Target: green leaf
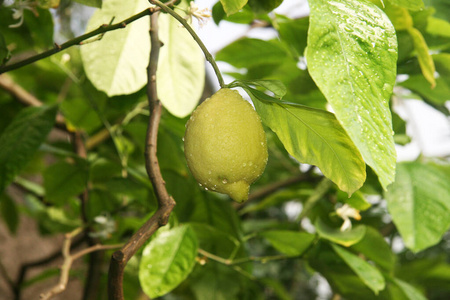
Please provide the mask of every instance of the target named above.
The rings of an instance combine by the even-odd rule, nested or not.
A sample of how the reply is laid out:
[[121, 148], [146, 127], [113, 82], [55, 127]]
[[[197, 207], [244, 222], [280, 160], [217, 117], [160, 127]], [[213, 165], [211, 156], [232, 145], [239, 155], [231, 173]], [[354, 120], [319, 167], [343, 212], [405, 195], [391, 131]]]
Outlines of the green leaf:
[[9, 50], [8, 50], [6, 42], [2, 34], [0, 32], [0, 65], [1, 65], [6, 62], [10, 54]]
[[388, 16], [394, 26], [396, 30], [405, 30], [409, 29], [413, 27], [413, 20], [408, 10], [402, 7], [394, 5], [390, 5], [387, 3], [386, 5], [385, 12]]
[[359, 191], [354, 192], [349, 198], [348, 195], [341, 191], [338, 191], [337, 196], [337, 200], [340, 202], [349, 204], [352, 207], [360, 211], [362, 211], [366, 210], [371, 207], [371, 205], [365, 198], [363, 194]]
[[229, 84], [229, 88], [236, 87], [240, 87], [245, 86], [243, 87], [252, 86], [261, 87], [264, 89], [268, 90], [273, 93], [276, 98], [280, 99], [285, 96], [287, 91], [286, 87], [281, 81], [275, 80], [237, 80]]
[[426, 32], [432, 35], [435, 35], [449, 38], [450, 36], [450, 24], [448, 21], [437, 18], [431, 17], [427, 18], [427, 23]]
[[448, 229], [450, 225], [450, 218], [448, 217], [450, 213], [450, 180], [449, 165], [445, 165], [445, 170], [441, 167], [430, 163], [408, 162], [398, 164], [397, 171], [396, 180], [389, 188], [385, 195], [388, 205], [388, 209], [391, 216], [403, 239], [406, 246], [413, 251], [417, 252], [427, 248], [439, 242], [442, 236]]
[[295, 104], [280, 102], [259, 91], [247, 87], [246, 90], [252, 98], [256, 109], [264, 123], [275, 132], [288, 152], [300, 162], [318, 166], [324, 175], [336, 183], [341, 190], [351, 194], [362, 186], [365, 180], [365, 164], [353, 143], [333, 115], [329, 112]]
[[61, 102], [60, 106], [61, 112], [65, 115], [66, 121], [70, 122], [70, 125], [78, 129], [82, 129], [88, 132], [91, 132], [99, 128], [102, 124], [97, 111], [93, 107], [86, 99], [79, 98], [67, 99]]
[[243, 38], [225, 47], [216, 54], [216, 60], [227, 62], [236, 67], [241, 68], [248, 68], [257, 65], [275, 63], [280, 63], [285, 60], [287, 53], [285, 49], [278, 43], [271, 41], [264, 41], [259, 39]]
[[389, 271], [393, 270], [396, 257], [382, 235], [375, 229], [373, 227], [367, 226], [366, 228], [366, 232], [362, 240], [355, 244], [351, 246], [352, 249], [364, 255], [367, 259], [372, 261], [384, 269]]
[[71, 197], [77, 196], [79, 194], [87, 187], [88, 175], [88, 168], [86, 163], [79, 159], [74, 165], [63, 161], [53, 164], [44, 171], [44, 186], [46, 194], [46, 199], [54, 203], [63, 204]]
[[427, 298], [418, 290], [413, 286], [404, 281], [403, 281], [399, 279], [395, 278], [391, 281], [398, 287], [399, 287], [406, 297], [405, 298], [409, 300], [426, 300]]
[[431, 85], [431, 88], [434, 88], [436, 85], [436, 81], [434, 76], [435, 70], [435, 66], [431, 55], [429, 51], [428, 47], [424, 38], [419, 30], [415, 28], [408, 28], [408, 32], [412, 38], [415, 50], [416, 50], [419, 63], [423, 75]]
[[319, 218], [316, 219], [315, 225], [317, 232], [320, 237], [341, 245], [348, 247], [357, 243], [363, 238], [366, 232], [366, 226], [361, 225], [355, 226], [350, 230], [342, 232], [339, 228], [335, 228], [331, 227], [324, 222]]
[[334, 250], [346, 263], [361, 279], [376, 295], [385, 288], [385, 282], [384, 278], [378, 269], [368, 263], [356, 255], [335, 244], [331, 244]]
[[2, 217], [3, 220], [12, 234], [16, 233], [19, 222], [19, 216], [18, 211], [16, 205], [12, 199], [6, 194], [1, 194], [0, 197], [0, 213]]
[[427, 80], [423, 76], [419, 75], [412, 75], [405, 81], [398, 84], [407, 88], [421, 96], [425, 100], [438, 105], [444, 105], [449, 98], [450, 92], [450, 87], [446, 81], [442, 78], [436, 78], [436, 85], [433, 89]]
[[337, 118], [359, 150], [366, 163], [376, 172], [383, 187], [386, 188], [394, 179], [395, 171], [396, 153], [394, 145], [390, 111], [388, 102], [392, 92], [396, 77], [397, 44], [395, 31], [390, 21], [383, 11], [372, 3], [354, 0], [345, 1], [341, 0], [331, 2], [323, 0], [313, 0], [309, 2], [311, 10], [306, 56], [308, 64], [308, 69], [312, 77], [333, 108]]
[[255, 13], [260, 14], [268, 13], [270, 12], [279, 6], [283, 1], [284, 0], [248, 0], [249, 5]]
[[197, 240], [194, 232], [189, 226], [185, 225], [161, 233], [144, 248], [139, 270], [139, 278], [142, 287], [147, 296], [151, 298], [159, 297], [168, 293], [184, 281], [191, 272], [195, 264], [195, 259], [197, 255]]
[[[147, 81], [146, 67], [148, 66], [150, 46], [149, 31], [149, 21], [148, 17], [144, 17], [126, 26], [125, 28], [106, 33], [101, 40], [94, 41], [81, 46], [81, 57], [86, 74], [95, 87], [104, 92], [109, 96], [134, 93], [143, 87]], [[113, 19], [117, 22], [129, 17], [149, 7], [148, 1], [136, 0], [128, 1], [112, 0], [104, 3], [103, 7], [95, 12], [88, 23], [86, 30], [88, 32], [93, 30], [104, 24], [109, 24]]]
[[269, 231], [260, 232], [259, 234], [268, 240], [274, 248], [283, 253], [289, 256], [299, 256], [303, 254], [310, 246], [315, 239], [315, 235], [309, 233], [303, 232], [283, 230], [271, 230]]
[[74, 0], [74, 1], [82, 4], [85, 5], [93, 7], [101, 8], [103, 0]]
[[299, 56], [303, 56], [307, 43], [307, 34], [309, 26], [309, 18], [289, 19], [284, 18], [286, 17], [277, 16], [278, 31], [280, 35], [280, 39], [286, 42], [289, 46], [294, 48]]
[[23, 109], [14, 119], [4, 131], [0, 137], [0, 193], [5, 188], [31, 159], [41, 144], [46, 138], [54, 124], [57, 108], [55, 105], [54, 107], [31, 107]]
[[387, 0], [390, 2], [395, 5], [401, 6], [414, 11], [420, 10], [424, 8], [424, 5], [423, 0]]
[[248, 0], [220, 0], [221, 4], [222, 3], [224, 10], [225, 11], [228, 16], [237, 12], [241, 9], [247, 4]]
[[205, 79], [205, 60], [202, 51], [192, 37], [185, 28], [180, 27], [178, 21], [169, 15], [165, 14], [159, 16], [159, 33], [160, 39], [164, 44], [160, 51], [157, 73], [157, 81], [158, 95], [165, 108], [174, 115], [181, 118], [190, 114], [193, 110], [202, 96]]

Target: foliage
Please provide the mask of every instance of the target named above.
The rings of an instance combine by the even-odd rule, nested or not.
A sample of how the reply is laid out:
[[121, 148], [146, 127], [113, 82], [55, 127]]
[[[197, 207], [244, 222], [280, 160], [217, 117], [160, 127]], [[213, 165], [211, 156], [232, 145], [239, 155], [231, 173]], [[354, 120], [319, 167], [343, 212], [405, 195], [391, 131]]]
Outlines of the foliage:
[[[412, 161], [398, 162], [395, 146], [411, 142], [406, 130], [409, 124], [396, 112], [401, 102], [415, 97], [449, 117], [448, 103], [450, 92], [450, 7], [444, 0], [309, 0], [309, 16], [292, 18], [274, 11], [282, 0], [219, 0], [212, 9], [214, 23], [260, 24], [276, 33], [276, 39], [238, 38], [215, 54], [215, 59], [236, 68], [227, 74], [235, 79], [221, 87], [237, 88], [251, 100], [265, 127], [269, 156], [265, 172], [251, 188], [248, 202], [238, 205], [225, 196], [200, 188], [186, 165], [182, 147], [187, 118], [203, 98], [212, 94], [210, 85], [205, 80], [205, 58], [198, 37], [194, 37], [169, 14], [160, 13], [158, 30], [161, 43], [156, 80], [158, 97], [164, 107], [158, 131], [157, 154], [165, 188], [177, 203], [166, 226], [160, 228], [127, 264], [123, 281], [124, 299], [140, 299], [143, 293], [164, 299], [315, 299], [319, 292], [316, 279], [321, 275], [329, 284], [332, 293], [346, 299], [450, 299], [450, 217], [450, 157], [419, 157]], [[0, 216], [13, 236], [19, 229], [22, 215], [35, 219], [42, 235], [60, 235], [81, 227], [85, 232], [81, 239], [92, 244], [112, 245], [125, 243], [158, 209], [159, 197], [146, 174], [147, 130], [150, 109], [147, 102], [147, 67], [150, 55], [148, 1], [63, 0], [59, 1], [0, 1], [0, 26]], [[97, 299], [106, 299], [106, 281], [112, 249], [91, 264], [101, 266]], [[87, 39], [74, 39], [82, 33], [72, 25], [82, 20], [78, 9], [92, 10], [97, 8], [86, 25], [86, 32], [99, 29], [101, 33]], [[49, 269], [26, 282], [12, 282], [17, 300], [22, 290], [38, 281], [56, 280], [60, 273]], [[177, 2], [175, 11], [187, 20], [207, 14], [185, 0]], [[47, 50], [49, 55], [29, 65], [21, 62]], [[85, 279], [86, 290], [96, 279]], [[138, 14], [130, 23], [119, 23]], [[2, 73], [18, 62], [18, 67]]]

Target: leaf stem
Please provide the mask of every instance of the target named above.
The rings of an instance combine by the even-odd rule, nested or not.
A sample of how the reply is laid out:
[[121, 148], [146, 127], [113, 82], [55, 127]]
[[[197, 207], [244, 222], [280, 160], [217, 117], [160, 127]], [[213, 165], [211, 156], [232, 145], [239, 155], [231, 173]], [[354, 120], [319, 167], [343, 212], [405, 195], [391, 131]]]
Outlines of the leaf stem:
[[163, 3], [157, 0], [149, 0], [150, 3], [155, 5], [161, 8], [161, 10], [169, 14], [177, 20], [186, 28], [193, 38], [197, 43], [203, 52], [207, 61], [210, 63], [213, 68], [220, 85], [222, 89], [226, 86], [224, 82], [223, 78], [217, 65], [213, 57], [199, 37], [193, 29], [188, 23], [188, 22], [173, 10]]

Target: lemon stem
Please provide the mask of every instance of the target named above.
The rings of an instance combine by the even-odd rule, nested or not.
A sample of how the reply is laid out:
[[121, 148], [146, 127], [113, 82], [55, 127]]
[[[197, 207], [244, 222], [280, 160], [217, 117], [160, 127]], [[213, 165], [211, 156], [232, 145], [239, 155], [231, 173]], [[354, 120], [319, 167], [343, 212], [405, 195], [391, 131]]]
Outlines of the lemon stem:
[[162, 8], [160, 9], [169, 14], [181, 23], [188, 31], [199, 46], [203, 52], [206, 59], [211, 65], [213, 68], [220, 85], [222, 89], [226, 86], [224, 82], [223, 78], [217, 65], [213, 57], [199, 37], [193, 29], [188, 23], [187, 21], [174, 11], [163, 3], [157, 0], [149, 0], [150, 3]]

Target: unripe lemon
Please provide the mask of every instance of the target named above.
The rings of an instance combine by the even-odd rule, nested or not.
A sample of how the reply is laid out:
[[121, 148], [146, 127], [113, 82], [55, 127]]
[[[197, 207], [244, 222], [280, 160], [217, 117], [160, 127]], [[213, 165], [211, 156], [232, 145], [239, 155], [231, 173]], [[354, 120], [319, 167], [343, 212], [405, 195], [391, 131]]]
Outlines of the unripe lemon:
[[236, 201], [242, 202], [248, 199], [249, 187], [264, 171], [268, 157], [266, 139], [260, 118], [251, 105], [241, 97], [238, 92], [227, 88], [223, 88], [201, 104], [193, 113], [190, 119], [187, 123], [184, 144], [187, 163], [195, 179], [206, 189], [226, 194]]

